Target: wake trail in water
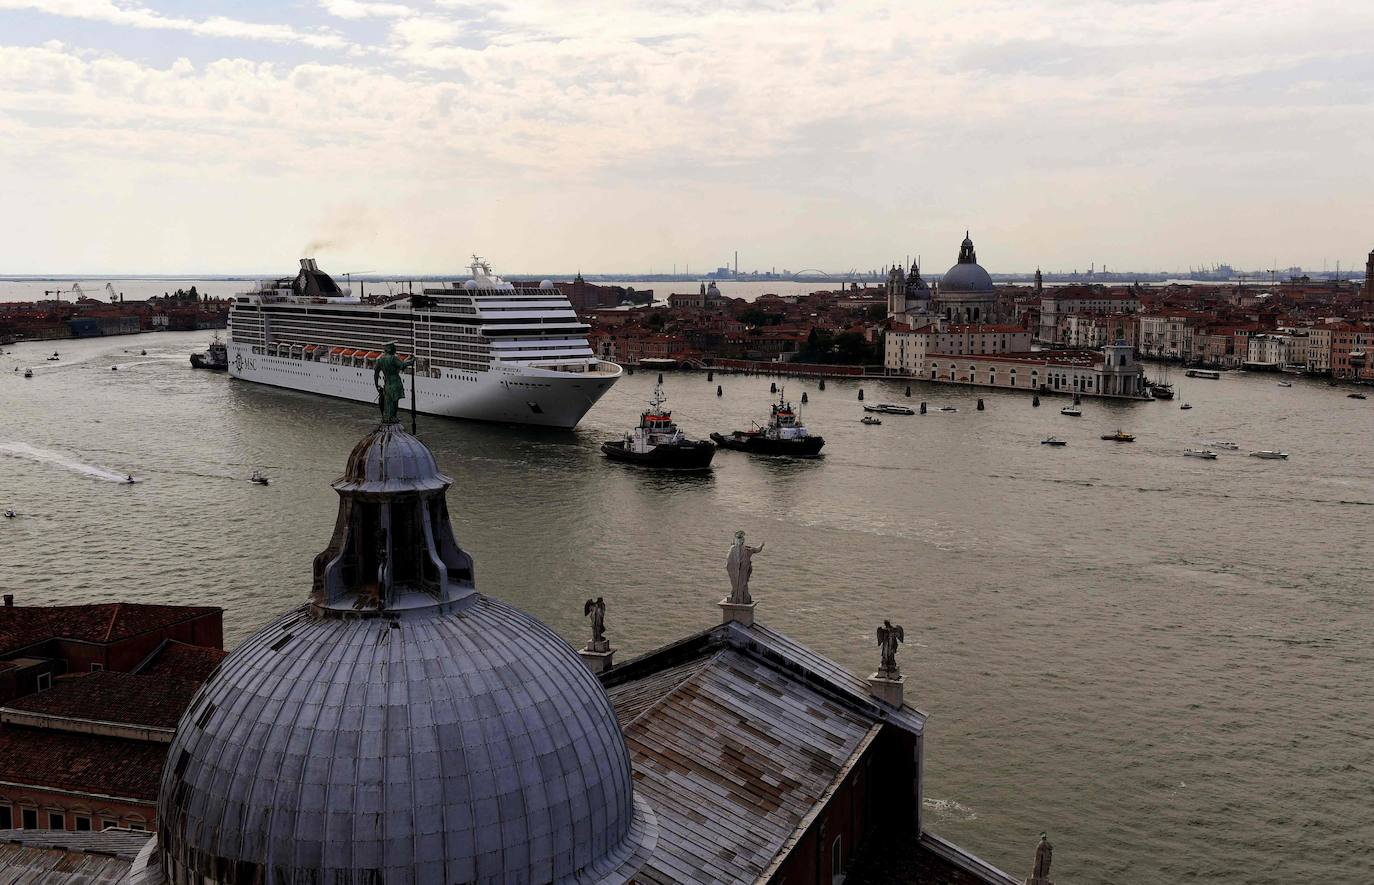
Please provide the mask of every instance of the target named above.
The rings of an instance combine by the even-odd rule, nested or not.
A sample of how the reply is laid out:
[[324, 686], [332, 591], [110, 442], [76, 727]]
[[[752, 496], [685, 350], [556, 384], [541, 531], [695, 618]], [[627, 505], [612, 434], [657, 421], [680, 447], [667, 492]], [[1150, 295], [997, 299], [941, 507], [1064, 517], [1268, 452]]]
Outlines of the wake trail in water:
[[57, 451], [39, 448], [23, 442], [0, 443], [0, 452], [36, 462], [59, 467], [107, 482], [126, 483], [128, 474], [123, 474], [98, 465], [83, 463]]

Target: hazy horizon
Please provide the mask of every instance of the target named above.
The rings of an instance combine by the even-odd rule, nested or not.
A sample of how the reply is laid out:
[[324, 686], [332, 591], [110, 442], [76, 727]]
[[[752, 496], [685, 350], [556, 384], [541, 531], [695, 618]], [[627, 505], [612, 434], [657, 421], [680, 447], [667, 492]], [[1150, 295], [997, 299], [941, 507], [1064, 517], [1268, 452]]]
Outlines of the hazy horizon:
[[1374, 8], [1349, 2], [1284, 0], [1259, 6], [1234, 0], [1004, 0], [929, 8], [857, 0], [851, 3], [731, 0], [708, 3], [303, 0], [286, 6], [261, 0], [0, 0], [0, 189], [7, 197], [0, 235], [2, 275], [252, 275], [242, 267], [294, 268], [303, 253], [340, 272], [453, 274], [477, 251], [500, 271], [559, 266], [595, 273], [632, 274], [725, 266], [739, 250], [739, 270], [871, 270], [918, 254], [934, 274], [951, 265], [967, 228], [992, 273], [1098, 268], [1173, 271], [1223, 262], [1242, 268], [1361, 269], [1374, 239], [1374, 118]]

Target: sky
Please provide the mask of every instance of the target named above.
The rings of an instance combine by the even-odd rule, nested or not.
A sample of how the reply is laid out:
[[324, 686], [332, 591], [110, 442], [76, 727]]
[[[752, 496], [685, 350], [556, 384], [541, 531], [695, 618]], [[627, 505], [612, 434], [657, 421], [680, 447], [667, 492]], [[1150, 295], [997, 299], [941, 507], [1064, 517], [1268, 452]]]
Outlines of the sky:
[[1374, 4], [1363, 0], [1001, 0], [878, 2], [870, 0], [602, 0], [0, 0], [0, 273], [289, 273], [304, 253], [334, 272], [441, 273], [458, 271], [478, 252], [500, 272], [704, 272], [739, 255], [740, 270], [869, 270], [915, 255], [934, 273], [953, 263], [966, 228], [988, 270], [1176, 270], [1223, 261], [1244, 269], [1361, 267], [1374, 242]]

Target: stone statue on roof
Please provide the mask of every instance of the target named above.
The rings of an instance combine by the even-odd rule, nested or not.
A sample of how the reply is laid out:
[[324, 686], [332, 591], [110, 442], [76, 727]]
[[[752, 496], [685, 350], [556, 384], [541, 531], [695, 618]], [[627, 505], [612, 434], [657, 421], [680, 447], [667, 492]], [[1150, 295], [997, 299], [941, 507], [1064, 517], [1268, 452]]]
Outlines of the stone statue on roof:
[[1042, 831], [1036, 850], [1035, 864], [1031, 875], [1026, 881], [1026, 885], [1053, 885], [1049, 877], [1053, 849], [1047, 838], [1047, 834]]
[[378, 401], [383, 423], [392, 423], [398, 421], [397, 414], [398, 404], [405, 394], [402, 372], [414, 369], [414, 361], [397, 357], [395, 343], [387, 343], [384, 355], [377, 359], [374, 368], [374, 383], [378, 392]]
[[591, 617], [592, 638], [591, 647], [596, 647], [605, 643], [605, 613], [606, 607], [602, 597], [598, 597], [594, 600], [589, 598], [584, 605], [584, 616]]
[[899, 625], [893, 625], [886, 618], [876, 632], [877, 641], [881, 651], [881, 665], [879, 669], [879, 674], [887, 678], [891, 678], [901, 675], [895, 657], [899, 644], [904, 642], [904, 629]]
[[745, 544], [745, 534], [742, 530], [736, 532], [734, 542], [727, 557], [727, 570], [731, 583], [732, 591], [728, 601], [733, 604], [746, 605], [753, 603], [748, 586], [752, 570], [752, 556], [762, 550], [765, 545], [761, 543], [758, 547], [751, 547]]

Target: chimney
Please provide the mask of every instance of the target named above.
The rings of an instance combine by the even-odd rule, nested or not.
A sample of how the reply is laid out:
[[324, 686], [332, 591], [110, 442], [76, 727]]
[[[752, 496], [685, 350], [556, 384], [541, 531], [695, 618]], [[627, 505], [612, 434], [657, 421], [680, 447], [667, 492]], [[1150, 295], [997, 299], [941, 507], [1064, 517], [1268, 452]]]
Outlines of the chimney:
[[3, 599], [4, 607], [13, 607], [14, 603], [14, 594], [4, 594]]

